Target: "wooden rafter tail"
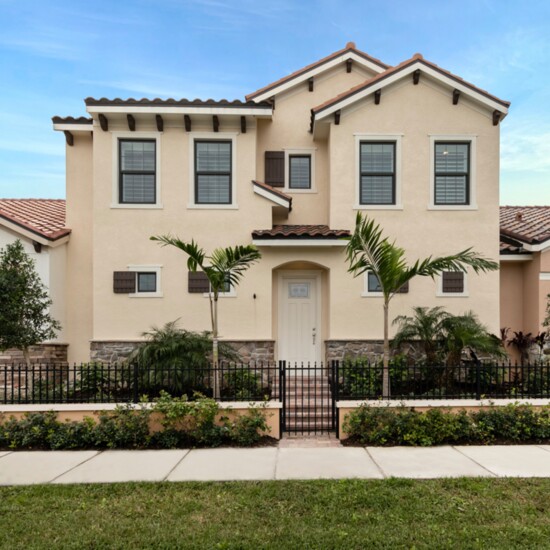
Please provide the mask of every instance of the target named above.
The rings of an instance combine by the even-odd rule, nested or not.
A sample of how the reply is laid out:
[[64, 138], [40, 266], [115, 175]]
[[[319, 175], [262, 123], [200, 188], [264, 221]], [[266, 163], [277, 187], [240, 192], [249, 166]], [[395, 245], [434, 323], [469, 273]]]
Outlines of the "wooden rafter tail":
[[352, 66], [353, 62], [351, 58], [346, 61], [346, 71], [347, 73], [351, 73], [352, 69]]
[[454, 89], [452, 98], [453, 96], [452, 102], [453, 100], [453, 105], [457, 105], [459, 101], [460, 96], [460, 92], [458, 89]]
[[133, 132], [134, 131], [136, 130], [136, 123], [135, 118], [133, 115], [129, 114], [127, 114], [127, 119], [129, 130]]
[[219, 119], [217, 115], [213, 115], [213, 130], [214, 132], [218, 132], [219, 130]]
[[74, 137], [72, 133], [70, 131], [66, 130], [65, 129], [64, 133], [66, 140], [67, 145], [69, 146], [73, 146], [74, 144]]
[[185, 131], [187, 132], [191, 132], [192, 127], [190, 115], [184, 115], [184, 121]]
[[163, 132], [164, 126], [164, 124], [162, 116], [159, 114], [158, 114], [155, 116], [157, 129], [159, 132]]
[[379, 105], [380, 103], [381, 95], [382, 91], [383, 90], [379, 89], [374, 92], [374, 101], [375, 105]]
[[340, 123], [340, 121], [341, 111], [339, 110], [334, 113], [334, 121], [335, 125], [339, 125]]
[[246, 133], [247, 129], [246, 121], [246, 117], [243, 114], [240, 119], [241, 133]]
[[420, 77], [420, 69], [416, 69], [413, 73], [413, 84], [416, 85], [419, 83]]
[[100, 113], [98, 116], [99, 121], [101, 129], [104, 131], [108, 131], [108, 121], [107, 117], [103, 114]]
[[308, 88], [309, 92], [313, 92], [314, 90], [314, 78], [312, 77], [311, 76], [308, 80]]
[[502, 117], [502, 112], [496, 110], [493, 112], [493, 116], [492, 118], [493, 122], [493, 126], [497, 126], [499, 123]]

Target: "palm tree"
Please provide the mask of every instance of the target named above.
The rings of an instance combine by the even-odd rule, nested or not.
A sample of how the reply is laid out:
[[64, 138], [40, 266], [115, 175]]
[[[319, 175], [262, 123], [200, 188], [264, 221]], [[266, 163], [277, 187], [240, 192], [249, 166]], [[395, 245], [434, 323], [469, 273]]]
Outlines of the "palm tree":
[[464, 271], [467, 266], [471, 267], [475, 273], [498, 270], [498, 263], [482, 257], [470, 248], [453, 255], [434, 258], [430, 256], [423, 260], [417, 260], [413, 265], [408, 265], [405, 260], [405, 251], [383, 236], [381, 227], [372, 220], [358, 212], [355, 229], [346, 248], [347, 261], [350, 265], [348, 271], [356, 277], [370, 270], [378, 279], [383, 297], [384, 319], [383, 387], [383, 397], [390, 397], [389, 376], [389, 304], [391, 300], [401, 287], [416, 276], [428, 276], [433, 278], [445, 271]]
[[445, 322], [451, 315], [440, 306], [431, 308], [423, 307], [413, 307], [413, 317], [402, 315], [395, 318], [392, 324], [398, 324], [399, 328], [392, 342], [393, 348], [398, 348], [403, 343], [415, 340], [420, 342], [424, 350], [427, 365], [432, 366], [437, 364], [442, 341], [444, 333]]
[[239, 245], [234, 247], [220, 248], [215, 249], [209, 257], [194, 241], [186, 242], [170, 235], [150, 236], [151, 240], [158, 242], [163, 246], [169, 245], [178, 248], [188, 255], [187, 266], [190, 271], [196, 272], [199, 267], [205, 274], [210, 284], [209, 298], [212, 332], [212, 349], [214, 369], [214, 397], [219, 398], [220, 394], [218, 366], [219, 362], [218, 321], [218, 302], [219, 294], [225, 291], [228, 284], [232, 287], [236, 287], [240, 281], [245, 271], [261, 258], [259, 250], [253, 245]]
[[450, 315], [443, 321], [443, 331], [444, 336], [443, 343], [446, 354], [446, 362], [447, 366], [455, 366], [460, 365], [463, 350], [467, 348], [471, 351], [478, 352], [487, 353], [491, 355], [501, 357], [506, 355], [500, 338], [490, 333], [487, 329], [478, 319], [474, 312], [469, 311], [461, 315], [456, 316]]

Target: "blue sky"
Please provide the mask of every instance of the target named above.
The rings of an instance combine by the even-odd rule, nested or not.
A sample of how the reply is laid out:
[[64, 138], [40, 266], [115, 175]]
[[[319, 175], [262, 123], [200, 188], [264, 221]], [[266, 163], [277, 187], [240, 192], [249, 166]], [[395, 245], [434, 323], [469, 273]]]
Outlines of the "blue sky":
[[64, 136], [51, 130], [51, 115], [85, 115], [84, 97], [186, 97], [242, 99], [245, 94], [345, 46], [348, 41], [356, 41], [357, 47], [393, 66], [418, 51], [428, 59], [504, 99], [512, 101], [511, 111], [501, 127], [501, 204], [550, 204], [550, 2], [546, 0], [512, 1], [504, 0], [420, 1], [410, 0], [386, 2], [366, 0], [276, 0], [272, 2], [229, 0], [121, 0], [107, 2], [0, 0], [0, 140], [0, 197], [64, 197]]

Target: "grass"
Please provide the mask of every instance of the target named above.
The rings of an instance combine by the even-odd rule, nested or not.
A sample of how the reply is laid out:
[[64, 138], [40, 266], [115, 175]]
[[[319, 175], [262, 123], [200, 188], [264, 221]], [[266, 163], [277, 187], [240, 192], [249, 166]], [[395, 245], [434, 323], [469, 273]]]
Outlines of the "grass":
[[296, 482], [183, 483], [5, 487], [0, 489], [0, 547], [12, 549], [57, 548], [300, 548], [511, 548], [550, 548], [550, 479], [470, 479], [417, 481], [391, 479], [382, 481], [360, 480]]

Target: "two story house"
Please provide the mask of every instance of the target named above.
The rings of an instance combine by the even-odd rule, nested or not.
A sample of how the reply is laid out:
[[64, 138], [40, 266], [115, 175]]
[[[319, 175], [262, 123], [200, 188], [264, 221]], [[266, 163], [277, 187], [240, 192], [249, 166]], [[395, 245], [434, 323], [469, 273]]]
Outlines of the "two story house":
[[[148, 237], [168, 233], [186, 240], [194, 239], [209, 252], [219, 246], [253, 243], [260, 248], [263, 259], [249, 270], [239, 288], [228, 288], [220, 303], [220, 335], [234, 344], [245, 359], [319, 361], [378, 352], [382, 335], [382, 300], [374, 276], [354, 278], [347, 272], [344, 239], [353, 229], [358, 210], [378, 220], [387, 235], [405, 249], [409, 260], [461, 251], [471, 247], [488, 258], [499, 258], [499, 124], [508, 112], [509, 104], [417, 55], [392, 68], [348, 43], [346, 47], [247, 96], [245, 101], [133, 99], [85, 99], [88, 118], [53, 117], [54, 129], [64, 132], [67, 145], [67, 226], [73, 230], [67, 253], [67, 337], [70, 360], [117, 360], [128, 354], [151, 326], [179, 318], [183, 328], [200, 331], [209, 329], [208, 284], [200, 274], [187, 273], [185, 256], [177, 249], [160, 247]], [[410, 313], [412, 306], [443, 306], [455, 314], [473, 309], [492, 332], [499, 331], [499, 273], [476, 275], [469, 272], [415, 280], [392, 302], [391, 316]]]

